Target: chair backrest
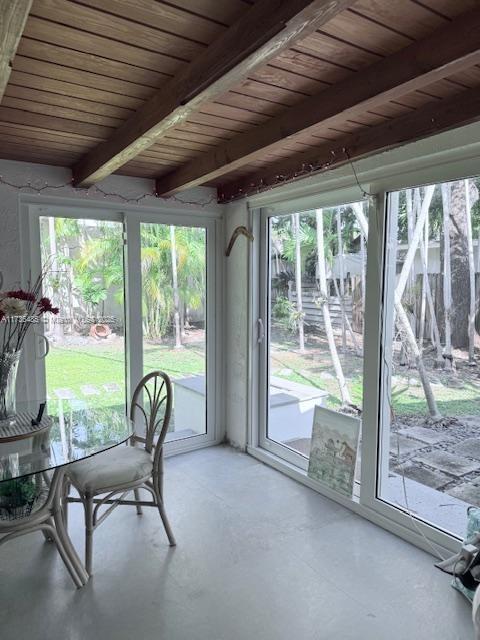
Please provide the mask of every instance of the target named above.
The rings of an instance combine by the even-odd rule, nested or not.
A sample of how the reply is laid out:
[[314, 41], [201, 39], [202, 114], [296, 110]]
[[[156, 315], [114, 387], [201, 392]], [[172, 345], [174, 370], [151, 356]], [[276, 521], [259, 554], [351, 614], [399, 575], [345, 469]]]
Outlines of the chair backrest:
[[[171, 416], [173, 394], [171, 381], [168, 375], [161, 371], [155, 371], [144, 376], [135, 389], [132, 399], [130, 411], [130, 418], [135, 426], [137, 415], [141, 415], [145, 422], [145, 431], [144, 440], [145, 448], [149, 453], [153, 447], [155, 435], [159, 434], [156, 446], [162, 447], [168, 428]], [[133, 440], [144, 442], [138, 435], [134, 435]]]

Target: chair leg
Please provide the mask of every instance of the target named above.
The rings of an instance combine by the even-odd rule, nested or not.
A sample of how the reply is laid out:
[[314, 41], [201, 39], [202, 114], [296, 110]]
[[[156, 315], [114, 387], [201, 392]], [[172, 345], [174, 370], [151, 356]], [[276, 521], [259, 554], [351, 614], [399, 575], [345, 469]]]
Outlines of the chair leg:
[[157, 506], [169, 541], [170, 546], [176, 546], [176, 541], [167, 516], [164, 504], [163, 499], [162, 493], [160, 488], [162, 484], [160, 479], [157, 477], [153, 478], [153, 485], [155, 493]]
[[85, 514], [85, 569], [90, 577], [92, 574], [92, 566], [93, 544], [93, 533], [94, 529], [93, 520], [93, 496], [85, 495], [82, 500], [83, 502]]
[[[140, 494], [139, 489], [135, 489], [134, 492], [134, 496], [136, 501], [139, 501], [140, 499]], [[141, 505], [137, 504], [136, 507], [137, 516], [138, 515], [142, 515], [143, 511]]]
[[62, 512], [65, 529], [68, 529], [68, 510], [69, 504], [68, 499], [70, 491], [71, 486], [67, 479], [65, 479], [62, 489]]
[[[51, 535], [51, 532], [49, 528], [44, 527], [43, 529], [42, 527], [42, 532], [44, 537], [47, 542], [55, 542], [55, 538]], [[48, 521], [48, 525], [53, 528], [54, 526], [54, 522], [52, 517]]]
[[83, 583], [78, 575], [76, 570], [72, 563], [67, 551], [64, 546], [61, 536], [58, 535], [52, 520], [47, 521], [49, 522], [41, 525], [42, 531], [46, 539], [49, 540], [54, 541], [56, 545], [62, 560], [77, 588], [83, 587]]

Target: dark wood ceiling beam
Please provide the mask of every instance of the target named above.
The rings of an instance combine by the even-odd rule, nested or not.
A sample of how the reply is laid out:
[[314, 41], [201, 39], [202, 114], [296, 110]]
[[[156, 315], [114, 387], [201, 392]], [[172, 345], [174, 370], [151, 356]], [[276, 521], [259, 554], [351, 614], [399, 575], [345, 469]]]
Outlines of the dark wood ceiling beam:
[[475, 9], [464, 14], [421, 41], [416, 42], [327, 89], [308, 98], [262, 125], [235, 137], [199, 159], [195, 159], [157, 181], [157, 191], [159, 195], [168, 195], [185, 188], [195, 186], [216, 179], [261, 157], [278, 143], [321, 124], [327, 126], [334, 121], [350, 119], [417, 89], [480, 62], [479, 38], [480, 26], [480, 9]]
[[335, 168], [354, 160], [387, 150], [457, 127], [480, 121], [480, 88], [474, 88], [461, 93], [451, 98], [429, 104], [404, 116], [321, 145], [307, 153], [298, 154], [272, 164], [265, 169], [222, 186], [218, 187], [219, 202], [226, 202], [257, 193], [276, 186]]
[[226, 92], [276, 55], [330, 20], [338, 13], [353, 4], [355, 0], [259, 0], [256, 4], [161, 89], [114, 133], [110, 139], [80, 160], [73, 168], [74, 185], [87, 186], [104, 178], [153, 144], [171, 128], [186, 120], [201, 104], [212, 100]]
[[31, 8], [32, 0], [0, 0], [0, 103], [1, 101], [11, 73], [13, 60]]

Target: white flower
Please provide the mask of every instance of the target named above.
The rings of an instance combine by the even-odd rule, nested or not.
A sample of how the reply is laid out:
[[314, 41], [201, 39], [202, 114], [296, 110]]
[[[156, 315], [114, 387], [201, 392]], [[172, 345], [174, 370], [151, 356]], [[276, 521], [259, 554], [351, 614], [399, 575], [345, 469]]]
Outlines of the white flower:
[[7, 316], [21, 316], [25, 315], [26, 311], [26, 302], [22, 300], [16, 298], [10, 297], [5, 297], [0, 300], [0, 310]]

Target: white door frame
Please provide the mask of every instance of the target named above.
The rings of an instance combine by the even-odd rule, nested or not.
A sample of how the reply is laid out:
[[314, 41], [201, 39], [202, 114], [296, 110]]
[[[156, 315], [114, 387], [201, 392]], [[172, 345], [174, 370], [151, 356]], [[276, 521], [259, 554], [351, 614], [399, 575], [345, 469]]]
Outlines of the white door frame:
[[[260, 238], [259, 246], [251, 254], [251, 278], [259, 284], [252, 287], [250, 319], [251, 332], [250, 351], [252, 370], [250, 393], [251, 398], [257, 398], [257, 416], [251, 402], [252, 427], [247, 449], [254, 456], [409, 541], [433, 553], [438, 550], [446, 554], [458, 548], [458, 539], [429, 523], [419, 520], [405, 510], [388, 503], [379, 497], [379, 474], [385, 473], [386, 457], [380, 455], [385, 449], [386, 429], [381, 428], [383, 416], [387, 410], [384, 390], [388, 388], [388, 371], [383, 364], [387, 356], [384, 345], [384, 331], [388, 330], [385, 282], [385, 267], [387, 234], [387, 198], [388, 192], [421, 185], [453, 180], [480, 174], [480, 162], [477, 155], [472, 159], [470, 147], [464, 156], [456, 147], [450, 151], [442, 150], [440, 161], [430, 166], [416, 158], [403, 164], [402, 171], [393, 172], [388, 163], [365, 172], [365, 176], [370, 182], [363, 181], [357, 164], [357, 174], [360, 178], [362, 189], [371, 195], [367, 262], [364, 349], [364, 386], [362, 426], [362, 468], [360, 498], [356, 501], [347, 499], [308, 478], [303, 460], [301, 465], [296, 454], [266, 439], [266, 412], [268, 371], [267, 362], [267, 339], [260, 346], [256, 344], [255, 324], [258, 317], [262, 319], [266, 328], [268, 293], [268, 236], [266, 222], [268, 217], [320, 207], [333, 206], [361, 199], [361, 191], [353, 174], [349, 177], [343, 169], [337, 181], [333, 172], [326, 177], [329, 189], [322, 189], [322, 176], [318, 177], [316, 190], [310, 180], [305, 196], [297, 183], [283, 189], [286, 198], [282, 200], [272, 192], [253, 197], [249, 200], [255, 237]], [[411, 169], [417, 162], [418, 170]]]
[[[144, 222], [180, 226], [202, 227], [206, 229], [207, 303], [207, 414], [206, 433], [165, 443], [165, 455], [186, 451], [221, 442], [224, 438], [222, 381], [220, 356], [223, 333], [221, 308], [223, 271], [221, 266], [223, 221], [218, 211], [194, 211], [186, 209], [171, 209], [130, 205], [124, 206], [109, 202], [79, 201], [74, 199], [37, 196], [21, 196], [20, 207], [21, 223], [22, 281], [24, 285], [38, 274], [41, 267], [39, 218], [45, 216], [117, 221], [123, 223], [124, 235], [125, 344], [127, 395], [127, 406], [136, 383], [143, 375], [143, 342], [141, 316], [140, 224]], [[28, 397], [37, 400], [45, 396], [45, 368], [37, 363], [33, 366], [25, 366], [24, 372]], [[28, 346], [38, 350], [34, 337], [30, 336], [31, 342]]]

